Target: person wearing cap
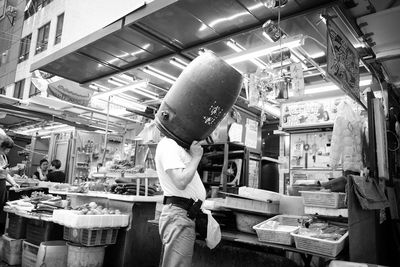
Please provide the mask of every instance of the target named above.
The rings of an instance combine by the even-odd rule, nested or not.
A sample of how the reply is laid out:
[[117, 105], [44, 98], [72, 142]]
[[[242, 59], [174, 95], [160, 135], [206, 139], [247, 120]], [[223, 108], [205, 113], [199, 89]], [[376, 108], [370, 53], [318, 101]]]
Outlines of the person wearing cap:
[[164, 193], [163, 207], [159, 221], [159, 231], [163, 246], [162, 267], [183, 266], [191, 266], [194, 247], [194, 243], [196, 238], [195, 225], [196, 213], [199, 212], [202, 201], [204, 201], [206, 196], [206, 191], [198, 173], [197, 169], [203, 154], [203, 149], [199, 142], [195, 141], [191, 144], [189, 151], [180, 146], [171, 138], [163, 137], [157, 145], [155, 157], [156, 168], [161, 187]]

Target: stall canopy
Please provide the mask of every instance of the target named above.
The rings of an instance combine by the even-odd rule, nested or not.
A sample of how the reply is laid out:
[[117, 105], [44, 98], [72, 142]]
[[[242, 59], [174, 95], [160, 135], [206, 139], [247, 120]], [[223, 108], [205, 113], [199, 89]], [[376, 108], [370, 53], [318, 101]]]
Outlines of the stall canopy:
[[[326, 83], [326, 41], [327, 29], [323, 15], [331, 16], [349, 40], [356, 48], [361, 57], [369, 52], [359, 37], [361, 33], [356, 31], [352, 21], [337, 1], [321, 0], [288, 1], [282, 8], [269, 8], [265, 0], [184, 0], [178, 1], [168, 0], [150, 2], [142, 8], [120, 19], [114, 23], [34, 63], [30, 71], [39, 70], [59, 76], [78, 83], [97, 92], [113, 89], [130, 84], [138, 80], [149, 80], [147, 88], [123, 92], [127, 99], [132, 99], [148, 107], [142, 114], [151, 117], [162, 99], [184, 67], [202, 51], [209, 49], [221, 57], [228, 57], [235, 53], [266, 45], [276, 45], [265, 36], [264, 23], [270, 19], [279, 21], [281, 29], [288, 38], [302, 37], [303, 45], [291, 49], [290, 62], [302, 62], [306, 86], [323, 87]], [[271, 61], [267, 54], [256, 59], [244, 61], [233, 64], [235, 68], [244, 73], [254, 73], [259, 66]], [[246, 91], [243, 89], [237, 105], [258, 114], [259, 110], [247, 108]], [[368, 72], [362, 65], [360, 69], [361, 75]], [[278, 61], [275, 67], [279, 68], [281, 65]]]

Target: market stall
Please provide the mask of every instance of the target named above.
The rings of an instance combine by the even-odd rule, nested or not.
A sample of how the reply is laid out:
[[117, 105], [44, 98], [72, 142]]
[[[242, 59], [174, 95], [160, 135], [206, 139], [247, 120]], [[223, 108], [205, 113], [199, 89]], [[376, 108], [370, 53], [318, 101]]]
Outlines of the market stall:
[[[25, 239], [27, 246], [37, 248], [27, 257], [24, 249], [7, 251], [12, 254], [12, 258], [4, 251], [2, 257], [7, 260], [9, 264], [35, 264], [41, 243], [56, 240], [63, 240], [81, 247], [82, 253], [95, 253], [93, 261], [101, 262], [105, 266], [128, 266], [134, 263], [155, 266], [158, 259], [149, 256], [160, 250], [158, 232], [148, 225], [147, 220], [154, 219], [156, 208], [156, 203], [161, 201], [162, 196], [125, 196], [103, 193], [90, 193], [84, 194], [50, 190], [51, 195], [37, 192], [29, 198], [9, 202], [5, 209], [8, 214], [9, 224], [2, 242], [7, 242], [8, 239], [17, 240]], [[71, 266], [90, 264], [83, 259], [79, 259], [79, 254], [73, 254], [63, 260], [65, 265]], [[47, 255], [47, 259], [40, 259], [49, 264], [54, 263], [53, 258], [57, 258], [57, 255]], [[94, 246], [103, 246], [103, 251], [99, 254], [89, 250]], [[63, 205], [70, 205], [74, 210], [60, 209]], [[40, 202], [35, 207], [32, 203], [33, 199]], [[50, 212], [42, 213], [45, 209], [50, 207]]]
[[[213, 250], [209, 250], [199, 235], [195, 245], [194, 266], [262, 266], [268, 263], [280, 266], [325, 266], [335, 260], [390, 264], [380, 251], [390, 246], [382, 229], [398, 215], [394, 188], [389, 202], [386, 187], [394, 187], [398, 145], [388, 155], [385, 124], [389, 110], [386, 87], [381, 70], [369, 61], [374, 57], [369, 35], [364, 36], [354, 20], [347, 12], [349, 7], [335, 1], [241, 1], [207, 1], [200, 3], [182, 0], [144, 3], [142, 8], [34, 63], [30, 69], [39, 73], [36, 79], [46, 84], [41, 95], [34, 96], [27, 101], [9, 100], [4, 105], [15, 112], [34, 110], [46, 120], [10, 127], [11, 131], [31, 137], [31, 144], [19, 148], [25, 159], [25, 167], [15, 181], [32, 192], [39, 186], [79, 214], [71, 213], [69, 209], [52, 210], [50, 203], [40, 206], [51, 213], [39, 216], [36, 211], [6, 207], [10, 221], [37, 220], [27, 225], [42, 226], [55, 235], [40, 241], [71, 241], [75, 229], [85, 229], [76, 233], [94, 235], [94, 231], [66, 224], [68, 220], [76, 221], [101, 223], [110, 210], [129, 216], [128, 222], [116, 225], [90, 225], [106, 236], [107, 243], [85, 243], [80, 245], [108, 245], [103, 252], [91, 252], [104, 255], [104, 266], [157, 266], [160, 260], [161, 244], [157, 226], [163, 196], [155, 166], [155, 152], [160, 135], [155, 126], [186, 149], [195, 135], [197, 139], [207, 139], [198, 171], [207, 193], [205, 204], [220, 225], [222, 242]], [[62, 185], [30, 179], [43, 157], [60, 160], [66, 179]], [[24, 261], [24, 251], [39, 255], [41, 242], [31, 243], [32, 239], [14, 234], [10, 223], [2, 242], [17, 244]], [[191, 64], [200, 56], [212, 58], [221, 64], [201, 64], [201, 72]], [[390, 127], [395, 136], [393, 142], [399, 140], [398, 122], [394, 115]], [[261, 128], [266, 125], [271, 126], [268, 135], [273, 135], [270, 144]], [[24, 206], [19, 195], [8, 199]], [[38, 109], [53, 115], [53, 119], [38, 113]], [[51, 81], [46, 75], [68, 78]], [[172, 96], [171, 91], [178, 87], [183, 91]], [[356, 15], [359, 8], [347, 3]], [[269, 164], [272, 172], [263, 167]], [[63, 235], [58, 234], [62, 224]], [[196, 84], [188, 91], [189, 84]]]

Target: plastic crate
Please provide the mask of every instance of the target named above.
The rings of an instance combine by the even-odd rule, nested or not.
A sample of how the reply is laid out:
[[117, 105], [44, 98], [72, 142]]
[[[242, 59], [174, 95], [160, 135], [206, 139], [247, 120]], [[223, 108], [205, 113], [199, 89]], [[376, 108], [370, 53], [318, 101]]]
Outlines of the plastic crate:
[[25, 241], [23, 241], [22, 258], [22, 262], [21, 267], [35, 267], [36, 265], [38, 252], [39, 250], [39, 246], [35, 245]]
[[348, 236], [348, 232], [346, 232], [339, 240], [335, 241], [328, 240], [315, 238], [297, 234], [298, 233], [290, 233], [294, 238], [295, 244], [297, 249], [303, 250], [316, 253], [327, 256], [335, 257], [341, 252], [345, 245], [346, 240]]
[[328, 208], [341, 208], [346, 207], [345, 202], [346, 194], [344, 193], [331, 192], [311, 191], [300, 191], [304, 201], [304, 205], [307, 206], [323, 207]]
[[100, 229], [80, 229], [74, 228], [64, 227], [64, 239], [74, 243], [79, 244], [86, 246], [99, 246], [104, 245], [115, 244], [117, 238], [118, 232], [118, 228]]
[[40, 220], [30, 219], [27, 221], [26, 240], [26, 241], [36, 245], [40, 245], [40, 243], [44, 241], [61, 240], [63, 236], [63, 229], [61, 225], [56, 224], [52, 222], [42, 221]]
[[8, 213], [8, 218], [9, 222], [8, 223], [8, 227], [6, 231], [8, 235], [10, 238], [19, 239], [24, 239], [26, 236], [26, 223], [27, 219], [23, 217], [16, 215], [12, 213]]
[[[256, 231], [259, 241], [266, 242], [282, 244], [287, 245], [292, 245], [293, 241], [293, 237], [290, 235], [299, 229], [299, 219], [303, 219], [308, 217], [301, 216], [287, 215], [278, 215], [273, 217], [254, 226], [253, 229]], [[280, 226], [285, 226], [286, 229], [275, 229], [265, 228], [264, 225], [270, 221], [278, 221]]]
[[22, 254], [22, 244], [23, 240], [21, 239], [15, 239], [8, 237], [5, 233], [0, 239], [0, 246], [1, 250], [0, 251], [0, 258], [8, 264], [11, 265], [17, 265], [21, 264]]

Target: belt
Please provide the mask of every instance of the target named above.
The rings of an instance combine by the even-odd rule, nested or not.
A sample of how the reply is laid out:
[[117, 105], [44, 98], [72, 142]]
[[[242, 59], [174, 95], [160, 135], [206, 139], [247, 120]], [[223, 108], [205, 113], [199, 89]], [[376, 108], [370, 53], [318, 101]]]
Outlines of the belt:
[[179, 207], [187, 211], [193, 206], [195, 200], [186, 198], [174, 196], [164, 196], [163, 203], [164, 204], [171, 204], [175, 206]]

